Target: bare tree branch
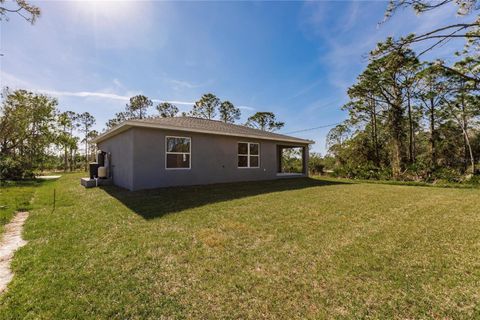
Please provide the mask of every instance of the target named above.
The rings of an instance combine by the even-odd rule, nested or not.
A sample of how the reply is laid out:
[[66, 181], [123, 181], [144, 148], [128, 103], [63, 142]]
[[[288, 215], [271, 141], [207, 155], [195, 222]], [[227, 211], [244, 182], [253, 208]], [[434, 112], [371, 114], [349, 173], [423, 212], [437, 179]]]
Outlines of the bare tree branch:
[[26, 0], [15, 0], [11, 1], [18, 7], [14, 8], [8, 8], [4, 6], [5, 0], [0, 0], [0, 21], [3, 20], [9, 21], [9, 18], [6, 13], [11, 13], [15, 14], [15, 13], [24, 19], [32, 24], [34, 24], [41, 13], [40, 8], [27, 2]]

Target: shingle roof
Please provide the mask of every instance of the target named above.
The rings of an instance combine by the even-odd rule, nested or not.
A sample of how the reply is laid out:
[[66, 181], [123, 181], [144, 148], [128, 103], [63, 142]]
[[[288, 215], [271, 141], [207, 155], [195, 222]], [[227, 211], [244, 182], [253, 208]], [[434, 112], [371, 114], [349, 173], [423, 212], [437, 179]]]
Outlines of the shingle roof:
[[130, 120], [124, 122], [94, 139], [94, 142], [98, 143], [131, 127], [146, 127], [162, 129], [204, 133], [220, 135], [254, 138], [304, 144], [310, 144], [314, 143], [313, 141], [275, 133], [263, 131], [245, 126], [225, 123], [221, 121], [192, 117], [171, 117], [169, 118], [153, 118]]

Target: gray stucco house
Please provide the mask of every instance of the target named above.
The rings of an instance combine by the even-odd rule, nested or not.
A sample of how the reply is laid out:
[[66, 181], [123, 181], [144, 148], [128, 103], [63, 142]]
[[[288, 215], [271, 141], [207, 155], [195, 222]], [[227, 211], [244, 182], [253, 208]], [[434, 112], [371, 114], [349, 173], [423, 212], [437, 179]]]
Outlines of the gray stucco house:
[[[130, 190], [136, 190], [153, 188], [243, 181], [266, 180], [295, 176], [307, 176], [308, 148], [312, 141], [250, 128], [244, 126], [224, 123], [220, 121], [188, 117], [175, 117], [173, 118], [157, 118], [126, 121], [97, 137], [94, 141], [99, 149], [109, 154], [111, 175], [114, 184]], [[284, 148], [301, 147], [303, 171], [295, 174], [282, 172], [281, 155]]]

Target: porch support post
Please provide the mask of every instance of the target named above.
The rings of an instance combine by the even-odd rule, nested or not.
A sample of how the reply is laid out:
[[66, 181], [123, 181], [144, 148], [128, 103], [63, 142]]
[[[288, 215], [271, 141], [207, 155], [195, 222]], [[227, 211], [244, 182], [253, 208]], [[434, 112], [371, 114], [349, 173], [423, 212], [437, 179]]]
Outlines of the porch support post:
[[282, 157], [283, 147], [279, 145], [277, 145], [277, 173], [281, 173], [282, 171]]
[[303, 174], [306, 176], [308, 176], [308, 159], [309, 157], [308, 146], [304, 146], [303, 148], [302, 146], [302, 154]]

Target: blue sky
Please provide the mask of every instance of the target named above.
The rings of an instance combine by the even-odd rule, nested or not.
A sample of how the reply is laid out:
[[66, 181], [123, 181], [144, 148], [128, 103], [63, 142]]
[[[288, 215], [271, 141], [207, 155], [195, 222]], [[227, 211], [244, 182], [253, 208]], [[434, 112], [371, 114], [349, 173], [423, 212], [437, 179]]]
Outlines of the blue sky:
[[[171, 101], [186, 111], [203, 93], [212, 92], [222, 99], [229, 100], [242, 108], [242, 121], [257, 111], [272, 111], [287, 125], [280, 132], [285, 133], [342, 121], [346, 116], [339, 108], [347, 101], [346, 91], [367, 63], [366, 56], [376, 43], [388, 36], [398, 36], [411, 32], [421, 32], [457, 19], [454, 8], [448, 7], [418, 18], [411, 10], [401, 12], [380, 26], [387, 3], [381, 1], [329, 2], [165, 2], [45, 1], [35, 3], [42, 8], [42, 16], [33, 27], [18, 17], [1, 22], [1, 86], [30, 89], [58, 97], [60, 110], [87, 111], [97, 118], [96, 129], [102, 130], [106, 121], [123, 108], [129, 97], [141, 93], [157, 101]], [[325, 153], [325, 137], [329, 128], [292, 134], [317, 141], [313, 151]], [[459, 46], [453, 42], [435, 51], [435, 57], [447, 57]]]

